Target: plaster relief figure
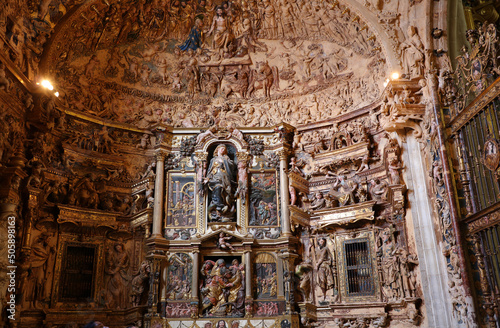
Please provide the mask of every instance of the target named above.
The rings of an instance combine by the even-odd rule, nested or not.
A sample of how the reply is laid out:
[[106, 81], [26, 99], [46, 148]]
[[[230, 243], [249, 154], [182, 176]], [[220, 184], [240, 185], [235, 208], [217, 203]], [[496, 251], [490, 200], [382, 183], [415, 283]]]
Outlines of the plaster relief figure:
[[252, 70], [251, 73], [248, 92], [247, 95], [252, 96], [254, 90], [263, 89], [264, 93], [264, 97], [270, 97], [271, 89], [275, 80], [275, 75], [277, 78], [277, 68], [273, 67], [273, 68], [269, 65], [267, 61], [265, 62], [261, 62], [257, 63], [256, 69]]
[[203, 42], [203, 33], [202, 29], [203, 25], [203, 20], [199, 18], [196, 18], [194, 25], [184, 43], [180, 46], [179, 47], [182, 51], [186, 51], [190, 49], [194, 51], [195, 51], [200, 48]]
[[332, 256], [326, 244], [326, 239], [321, 237], [318, 241], [318, 247], [316, 261], [316, 272], [317, 282], [322, 292], [323, 296], [323, 302], [327, 301], [326, 300], [326, 295], [329, 290], [334, 288], [334, 280], [332, 268]]
[[303, 300], [305, 302], [310, 302], [312, 299], [312, 287], [311, 289], [313, 267], [309, 261], [303, 262], [296, 266], [295, 274], [300, 278], [299, 290], [302, 294]]
[[298, 206], [298, 201], [296, 188], [291, 185], [289, 187], [290, 201], [290, 205], [294, 206]]
[[356, 202], [354, 197], [354, 193], [358, 187], [357, 183], [351, 179], [347, 180], [345, 176], [341, 175], [336, 177], [336, 181], [332, 187], [332, 190], [327, 194], [334, 196], [338, 201], [340, 206], [344, 206], [353, 204]]
[[290, 167], [289, 172], [297, 173], [298, 174], [303, 177], [305, 177], [305, 175], [302, 169], [302, 168], [305, 164], [303, 160], [302, 159], [297, 161], [296, 157], [291, 157], [290, 160]]
[[201, 132], [197, 137], [196, 140], [196, 144], [200, 144], [203, 140], [209, 136], [215, 137], [215, 135], [213, 133], [218, 129], [214, 126], [211, 127], [205, 131]]
[[381, 266], [382, 264], [383, 282], [383, 294], [388, 301], [394, 301], [400, 298], [402, 293], [401, 278], [401, 272], [399, 266], [399, 259], [396, 245], [394, 240], [394, 236], [391, 228], [386, 228], [380, 232], [380, 238], [382, 245], [379, 247], [378, 254], [382, 259]]
[[6, 78], [5, 68], [5, 64], [1, 62], [0, 63], [0, 90], [9, 90], [10, 88], [10, 83], [11, 83], [7, 77]]
[[43, 232], [34, 242], [31, 248], [31, 254], [29, 258], [29, 265], [28, 270], [27, 285], [25, 288], [25, 299], [31, 308], [40, 308], [40, 305], [47, 301], [47, 299], [50, 295], [50, 291], [47, 287], [51, 286], [50, 282], [51, 274], [54, 271], [52, 267], [55, 250], [50, 244], [49, 240], [51, 236], [47, 233]]
[[113, 246], [113, 250], [108, 249], [106, 256], [105, 272], [108, 277], [107, 287], [108, 291], [112, 297], [110, 307], [114, 307], [123, 309], [128, 306], [129, 300], [127, 290], [130, 279], [128, 271], [130, 266], [130, 261], [129, 256], [122, 243], [117, 243]]
[[324, 194], [320, 192], [316, 192], [315, 195], [315, 199], [314, 199], [309, 207], [309, 210], [317, 210], [324, 209], [326, 206], [326, 201], [323, 195]]
[[402, 63], [404, 72], [407, 78], [410, 79], [423, 76], [424, 64], [424, 47], [422, 43], [418, 34], [415, 26], [408, 26], [408, 37], [405, 41], [401, 43], [400, 47], [402, 54]]
[[391, 184], [393, 185], [400, 184], [401, 180], [399, 170], [401, 170], [401, 164], [400, 162], [397, 158], [393, 158], [390, 162], [388, 166], [389, 175]]
[[225, 250], [230, 249], [228, 250], [234, 251], [234, 249], [230, 243], [227, 241], [232, 239], [232, 236], [226, 236], [224, 232], [221, 232], [218, 239], [217, 246], [220, 249]]
[[213, 33], [214, 35], [212, 45], [212, 49], [218, 52], [220, 56], [224, 56], [224, 54], [229, 54], [229, 45], [234, 41], [234, 36], [231, 25], [230, 21], [227, 16], [222, 6], [218, 6], [215, 13], [211, 27], [207, 35], [209, 36]]
[[385, 180], [375, 179], [371, 179], [370, 182], [370, 192], [372, 199], [383, 202], [387, 201], [388, 184]]
[[416, 283], [416, 277], [415, 266], [419, 264], [418, 259], [413, 255], [408, 253], [405, 249], [402, 249], [398, 252], [400, 253], [399, 257], [400, 261], [400, 268], [402, 280], [402, 285], [404, 293], [406, 298], [416, 297], [416, 291], [417, 287]]
[[69, 203], [77, 206], [97, 209], [99, 202], [99, 194], [96, 189], [93, 179], [93, 175], [89, 174], [76, 182], [70, 190], [68, 197]]
[[151, 269], [148, 261], [143, 261], [140, 266], [138, 274], [132, 279], [131, 288], [132, 286], [131, 297], [131, 302], [132, 306], [139, 306], [141, 303], [141, 299], [145, 290], [145, 284], [149, 277]]

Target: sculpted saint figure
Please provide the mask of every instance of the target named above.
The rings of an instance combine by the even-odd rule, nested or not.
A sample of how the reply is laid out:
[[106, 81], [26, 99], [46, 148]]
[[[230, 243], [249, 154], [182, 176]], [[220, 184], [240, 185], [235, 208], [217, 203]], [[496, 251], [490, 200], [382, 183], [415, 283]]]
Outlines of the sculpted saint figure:
[[334, 288], [334, 283], [332, 267], [332, 257], [327, 247], [325, 238], [320, 238], [318, 241], [319, 248], [318, 250], [316, 267], [317, 279], [319, 286], [322, 291], [323, 295], [323, 301], [327, 300], [326, 299], [326, 294], [328, 290]]
[[130, 259], [122, 243], [116, 243], [113, 250], [107, 254], [106, 262], [105, 273], [110, 276], [107, 286], [109, 292], [112, 297], [113, 304], [109, 306], [120, 308], [126, 308], [129, 300], [128, 289], [127, 289], [130, 278], [128, 271], [130, 264]]
[[383, 293], [387, 300], [394, 300], [399, 298], [401, 294], [401, 272], [399, 266], [399, 259], [396, 245], [393, 239], [393, 235], [391, 228], [387, 228], [380, 232], [380, 237], [382, 244], [379, 248], [378, 253], [381, 258], [383, 282]]
[[423, 76], [424, 60], [424, 48], [419, 36], [414, 26], [408, 26], [408, 38], [401, 45], [402, 59], [403, 69], [409, 79]]
[[207, 172], [207, 176], [204, 180], [204, 184], [207, 185], [210, 191], [209, 198], [210, 202], [208, 208], [208, 212], [212, 221], [221, 222], [229, 222], [233, 220], [235, 211], [234, 190], [233, 186], [235, 167], [233, 160], [227, 155], [227, 149], [225, 145], [218, 145], [214, 152], [214, 156], [211, 160]]
[[49, 245], [49, 239], [50, 235], [46, 233], [42, 233], [33, 244], [31, 250], [28, 281], [26, 291], [26, 299], [34, 309], [38, 306], [37, 301], [45, 301], [45, 299], [48, 295], [48, 291], [46, 287], [48, 283], [48, 277], [52, 269], [49, 265], [52, 254], [55, 253], [54, 248]]
[[234, 35], [231, 28], [230, 23], [226, 16], [226, 15], [222, 6], [217, 6], [216, 10], [211, 27], [207, 35], [214, 33], [212, 48], [220, 53], [218, 54], [222, 55], [228, 52], [228, 47], [230, 43], [234, 40]]
[[310, 207], [308, 208], [311, 210], [317, 210], [324, 209], [326, 206], [326, 201], [324, 198], [323, 194], [320, 192], [316, 192], [315, 194], [315, 198]]

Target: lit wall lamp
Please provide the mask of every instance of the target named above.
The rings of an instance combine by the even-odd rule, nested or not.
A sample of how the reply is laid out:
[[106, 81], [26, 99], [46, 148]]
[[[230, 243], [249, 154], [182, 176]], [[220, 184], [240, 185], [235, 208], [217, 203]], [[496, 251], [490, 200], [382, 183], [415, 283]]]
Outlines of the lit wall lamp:
[[40, 80], [42, 81], [35, 83], [38, 85], [50, 91], [53, 91], [55, 96], [58, 97], [59, 97], [59, 92], [55, 91], [54, 92], [54, 87], [50, 81], [46, 79]]

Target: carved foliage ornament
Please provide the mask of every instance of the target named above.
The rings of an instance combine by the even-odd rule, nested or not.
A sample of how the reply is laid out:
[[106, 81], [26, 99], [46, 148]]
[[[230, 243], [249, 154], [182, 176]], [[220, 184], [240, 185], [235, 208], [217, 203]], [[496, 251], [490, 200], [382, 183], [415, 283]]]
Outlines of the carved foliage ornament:
[[457, 67], [455, 72], [455, 76], [457, 84], [458, 96], [456, 102], [458, 111], [462, 110], [494, 80], [499, 75], [497, 50], [498, 44], [497, 30], [494, 24], [485, 24], [480, 26], [475, 30], [467, 30], [467, 39], [471, 48], [469, 51], [466, 46], [462, 46], [462, 54], [456, 58], [457, 62]]

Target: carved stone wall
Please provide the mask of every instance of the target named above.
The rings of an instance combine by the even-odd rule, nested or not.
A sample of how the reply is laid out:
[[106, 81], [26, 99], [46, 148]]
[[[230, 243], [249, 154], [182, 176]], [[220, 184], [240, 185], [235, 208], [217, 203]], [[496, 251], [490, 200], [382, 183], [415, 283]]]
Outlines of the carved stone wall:
[[[16, 216], [19, 327], [64, 327], [69, 321], [79, 325], [93, 318], [115, 328], [134, 323], [146, 327], [194, 325], [209, 327], [321, 326], [330, 327], [475, 326], [474, 312], [458, 221], [442, 132], [440, 105], [459, 122], [470, 95], [481, 93], [496, 72], [495, 63], [484, 59], [494, 52], [495, 29], [483, 27], [484, 36], [470, 43], [482, 60], [480, 74], [473, 75], [474, 59], [463, 53], [454, 77], [465, 84], [454, 84], [450, 60], [446, 54], [446, 3], [428, 0], [352, 1], [172, 1], [27, 1], [10, 2], [0, 9], [0, 217]], [[426, 170], [426, 184], [419, 184]]]

